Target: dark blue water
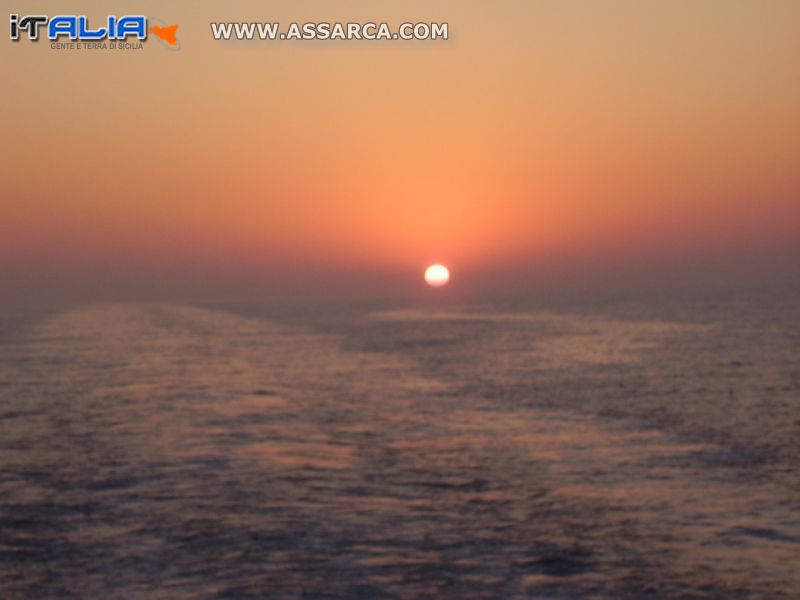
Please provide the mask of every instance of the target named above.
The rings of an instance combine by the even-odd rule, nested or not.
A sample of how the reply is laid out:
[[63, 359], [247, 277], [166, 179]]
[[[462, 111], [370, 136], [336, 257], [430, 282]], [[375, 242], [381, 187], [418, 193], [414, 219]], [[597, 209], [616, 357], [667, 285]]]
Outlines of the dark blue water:
[[790, 598], [800, 594], [800, 306], [797, 296], [533, 305], [514, 304], [293, 311], [240, 310], [176, 305], [97, 305], [52, 312], [8, 327], [0, 338], [0, 598], [432, 597], [544, 597]]

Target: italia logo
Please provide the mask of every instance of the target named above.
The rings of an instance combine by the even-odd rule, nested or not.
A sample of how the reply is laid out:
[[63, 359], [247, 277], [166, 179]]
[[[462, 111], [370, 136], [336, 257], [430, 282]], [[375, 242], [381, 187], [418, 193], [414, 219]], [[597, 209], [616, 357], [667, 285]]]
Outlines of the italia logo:
[[166, 46], [172, 49], [178, 49], [180, 45], [176, 35], [179, 25], [155, 24], [149, 28], [147, 17], [140, 15], [110, 16], [99, 26], [90, 25], [88, 17], [81, 15], [61, 15], [50, 17], [43, 15], [35, 15], [21, 16], [17, 14], [10, 14], [10, 39], [17, 42], [24, 36], [33, 41], [37, 41], [43, 32], [48, 40], [57, 41], [64, 39], [75, 41], [97, 42], [106, 40], [113, 41], [124, 41], [130, 38], [141, 41], [148, 39], [148, 33], [152, 33]]

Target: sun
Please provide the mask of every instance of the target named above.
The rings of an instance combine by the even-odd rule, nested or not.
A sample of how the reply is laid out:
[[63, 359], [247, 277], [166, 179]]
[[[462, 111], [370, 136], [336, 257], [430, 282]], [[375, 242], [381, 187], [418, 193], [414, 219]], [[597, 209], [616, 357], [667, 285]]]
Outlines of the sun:
[[433, 287], [441, 287], [447, 284], [450, 278], [450, 274], [448, 268], [440, 264], [435, 264], [428, 267], [425, 272], [424, 277], [427, 284]]

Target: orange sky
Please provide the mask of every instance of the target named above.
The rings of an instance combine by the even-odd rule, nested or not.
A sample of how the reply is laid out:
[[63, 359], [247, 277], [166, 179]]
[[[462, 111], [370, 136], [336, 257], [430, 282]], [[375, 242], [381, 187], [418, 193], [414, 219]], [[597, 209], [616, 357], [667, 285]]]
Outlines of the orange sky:
[[[576, 262], [602, 254], [613, 267], [636, 255], [689, 260], [706, 255], [734, 261], [751, 249], [800, 256], [800, 3], [793, 1], [697, 1], [335, 2], [297, 2], [135, 2], [82, 2], [69, 6], [93, 19], [136, 11], [179, 26], [180, 51], [170, 52], [151, 39], [140, 52], [50, 50], [48, 42], [2, 42], [4, 141], [2, 145], [3, 185], [0, 201], [0, 269], [12, 274], [74, 273], [91, 280], [94, 270], [139, 276], [169, 266], [173, 273], [236, 273], [246, 278], [285, 270], [386, 272], [420, 269], [436, 260], [462, 270], [557, 268], [559, 258]], [[452, 39], [447, 42], [300, 42], [220, 43], [210, 37], [211, 20], [306, 21], [448, 21]], [[53, 15], [52, 2], [25, 2], [14, 10]]]

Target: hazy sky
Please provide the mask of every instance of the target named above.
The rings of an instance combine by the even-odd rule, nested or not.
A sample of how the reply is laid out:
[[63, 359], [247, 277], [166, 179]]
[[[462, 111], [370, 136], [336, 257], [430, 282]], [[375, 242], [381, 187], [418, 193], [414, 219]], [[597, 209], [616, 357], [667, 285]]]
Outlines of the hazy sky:
[[[6, 292], [103, 285], [122, 289], [183, 283], [213, 288], [241, 281], [280, 286], [293, 278], [360, 281], [365, 289], [420, 280], [426, 263], [444, 261], [459, 279], [510, 281], [563, 276], [584, 277], [588, 271], [679, 274], [738, 269], [752, 258], [755, 271], [774, 265], [778, 277], [790, 277], [800, 250], [800, 1], [651, 1], [338, 1], [266, 2], [72, 2], [69, 7], [94, 19], [136, 12], [178, 25], [181, 50], [172, 53], [151, 39], [140, 52], [52, 50], [48, 42], [2, 41], [2, 189], [0, 197], [0, 275]], [[265, 21], [447, 21], [451, 29], [449, 42], [217, 42], [210, 37], [210, 20]], [[53, 2], [3, 2], [8, 12], [55, 14]]]

